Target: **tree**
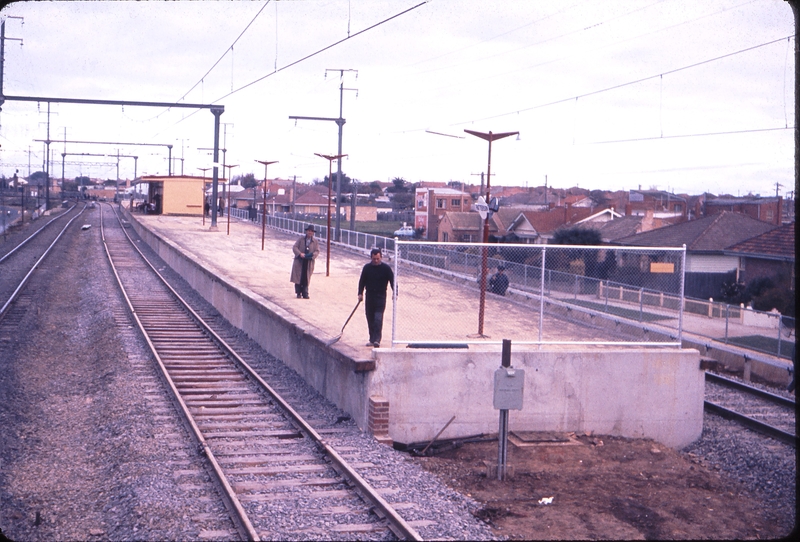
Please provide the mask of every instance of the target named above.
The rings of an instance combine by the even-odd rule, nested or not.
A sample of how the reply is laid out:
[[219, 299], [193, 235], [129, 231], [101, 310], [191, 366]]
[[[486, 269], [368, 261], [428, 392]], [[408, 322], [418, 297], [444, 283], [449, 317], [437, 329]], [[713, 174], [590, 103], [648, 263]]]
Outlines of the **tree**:
[[246, 189], [255, 187], [258, 183], [255, 178], [253, 173], [248, 173], [248, 174], [236, 176], [233, 180], [234, 183], [238, 182], [242, 187]]
[[28, 180], [29, 184], [39, 186], [43, 186], [47, 184], [48, 174], [42, 171], [37, 171], [29, 176]]
[[556, 231], [554, 235], [552, 244], [565, 245], [600, 245], [602, 242], [602, 237], [598, 229], [587, 229], [574, 227], [572, 228], [563, 228]]
[[403, 193], [408, 192], [410, 188], [406, 180], [400, 177], [396, 177], [392, 180], [393, 186], [388, 188], [387, 187], [387, 192], [394, 193]]

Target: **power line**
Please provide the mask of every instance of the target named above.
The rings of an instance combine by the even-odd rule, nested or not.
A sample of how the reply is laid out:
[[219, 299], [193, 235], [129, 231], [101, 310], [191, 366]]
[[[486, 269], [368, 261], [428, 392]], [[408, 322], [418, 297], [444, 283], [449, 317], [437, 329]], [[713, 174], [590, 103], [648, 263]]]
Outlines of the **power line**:
[[[509, 112], [481, 118], [460, 122], [448, 126], [459, 126], [503, 117], [517, 114], [567, 102], [603, 93], [639, 83], [679, 72], [756, 49], [777, 43], [795, 36], [790, 35], [768, 42], [753, 46], [730, 53], [664, 72], [597, 90], [578, 95], [549, 102]], [[417, 129], [412, 131], [418, 131], [422, 129]]]
[[689, 134], [685, 134], [636, 138], [601, 141], [596, 141], [584, 143], [580, 143], [577, 145], [589, 145], [604, 144], [621, 143], [667, 139], [713, 136], [764, 132], [773, 131], [794, 130], [794, 127], [780, 127], [776, 128], [752, 129], [730, 131]]
[[[236, 89], [218, 98], [210, 103], [216, 103], [232, 95], [272, 76], [282, 71], [300, 63], [353, 38], [414, 10], [431, 1], [432, 0], [425, 0], [418, 4], [379, 22], [320, 49], [300, 59], [283, 66]], [[195, 111], [174, 124], [176, 125], [193, 116], [197, 112]]]
[[178, 102], [182, 100], [204, 80], [218, 64], [222, 61], [229, 51], [232, 51], [234, 46], [242, 37], [264, 10], [270, 2], [270, 0], [267, 1], [239, 35], [221, 56], [193, 86], [177, 100]]

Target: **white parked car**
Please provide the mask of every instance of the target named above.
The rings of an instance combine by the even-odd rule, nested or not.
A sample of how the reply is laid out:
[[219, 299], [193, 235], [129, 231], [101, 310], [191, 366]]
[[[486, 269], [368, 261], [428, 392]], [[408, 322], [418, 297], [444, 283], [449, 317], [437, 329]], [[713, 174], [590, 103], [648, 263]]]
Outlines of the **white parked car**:
[[408, 225], [403, 225], [399, 230], [394, 231], [393, 235], [397, 237], [415, 237], [415, 231], [413, 227]]

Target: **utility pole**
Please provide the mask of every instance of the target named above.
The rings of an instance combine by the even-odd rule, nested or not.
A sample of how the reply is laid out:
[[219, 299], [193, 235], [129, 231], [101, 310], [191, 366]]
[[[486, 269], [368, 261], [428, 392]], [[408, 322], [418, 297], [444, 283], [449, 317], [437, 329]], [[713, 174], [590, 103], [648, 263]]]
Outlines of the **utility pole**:
[[483, 194], [484, 192], [484, 178], [485, 172], [480, 172], [482, 173], [472, 173], [471, 175], [475, 176], [479, 175], [481, 179], [480, 184], [480, 190], [479, 194]]
[[[334, 121], [338, 127], [338, 149], [337, 156], [339, 156], [337, 164], [336, 205], [336, 222], [335, 224], [336, 240], [339, 241], [341, 236], [340, 229], [340, 220], [341, 216], [340, 209], [341, 201], [341, 157], [346, 155], [342, 154], [343, 124], [347, 121], [342, 117], [343, 113], [343, 91], [346, 90], [356, 91], [357, 97], [357, 89], [343, 88], [343, 76], [344, 72], [355, 72], [357, 79], [358, 70], [350, 69], [325, 69], [325, 78], [329, 71], [340, 72], [340, 109], [338, 118], [316, 117], [290, 116], [289, 119]], [[333, 182], [329, 176], [329, 184]]]

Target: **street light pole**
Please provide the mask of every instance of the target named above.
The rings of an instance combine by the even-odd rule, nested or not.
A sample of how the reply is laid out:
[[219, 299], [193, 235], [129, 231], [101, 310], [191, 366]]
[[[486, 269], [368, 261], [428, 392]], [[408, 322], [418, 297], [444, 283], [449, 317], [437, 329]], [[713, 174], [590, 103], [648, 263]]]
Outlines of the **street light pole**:
[[[478, 335], [483, 337], [484, 325], [485, 302], [487, 279], [488, 255], [488, 249], [489, 223], [490, 214], [489, 212], [484, 220], [480, 286], [480, 297], [479, 316]], [[465, 129], [464, 131], [469, 134], [488, 141], [489, 143], [485, 202], [488, 204], [490, 199], [491, 159], [492, 141], [519, 134], [519, 132], [511, 132], [494, 134], [493, 132], [484, 133]]]
[[331, 233], [331, 204], [332, 168], [332, 161], [348, 155], [344, 154], [341, 154], [333, 156], [316, 153], [314, 154], [329, 161], [328, 191], [327, 214], [327, 224], [326, 239], [327, 243], [326, 256], [326, 276], [329, 276], [330, 266], [330, 255]]
[[[263, 201], [262, 224], [262, 251], [264, 250], [265, 242], [266, 215], [266, 196], [267, 174], [267, 169], [268, 165], [278, 163], [278, 161], [267, 161], [255, 160], [255, 161], [264, 165], [265, 169], [265, 175], [263, 187]], [[255, 192], [254, 196], [255, 199]]]

